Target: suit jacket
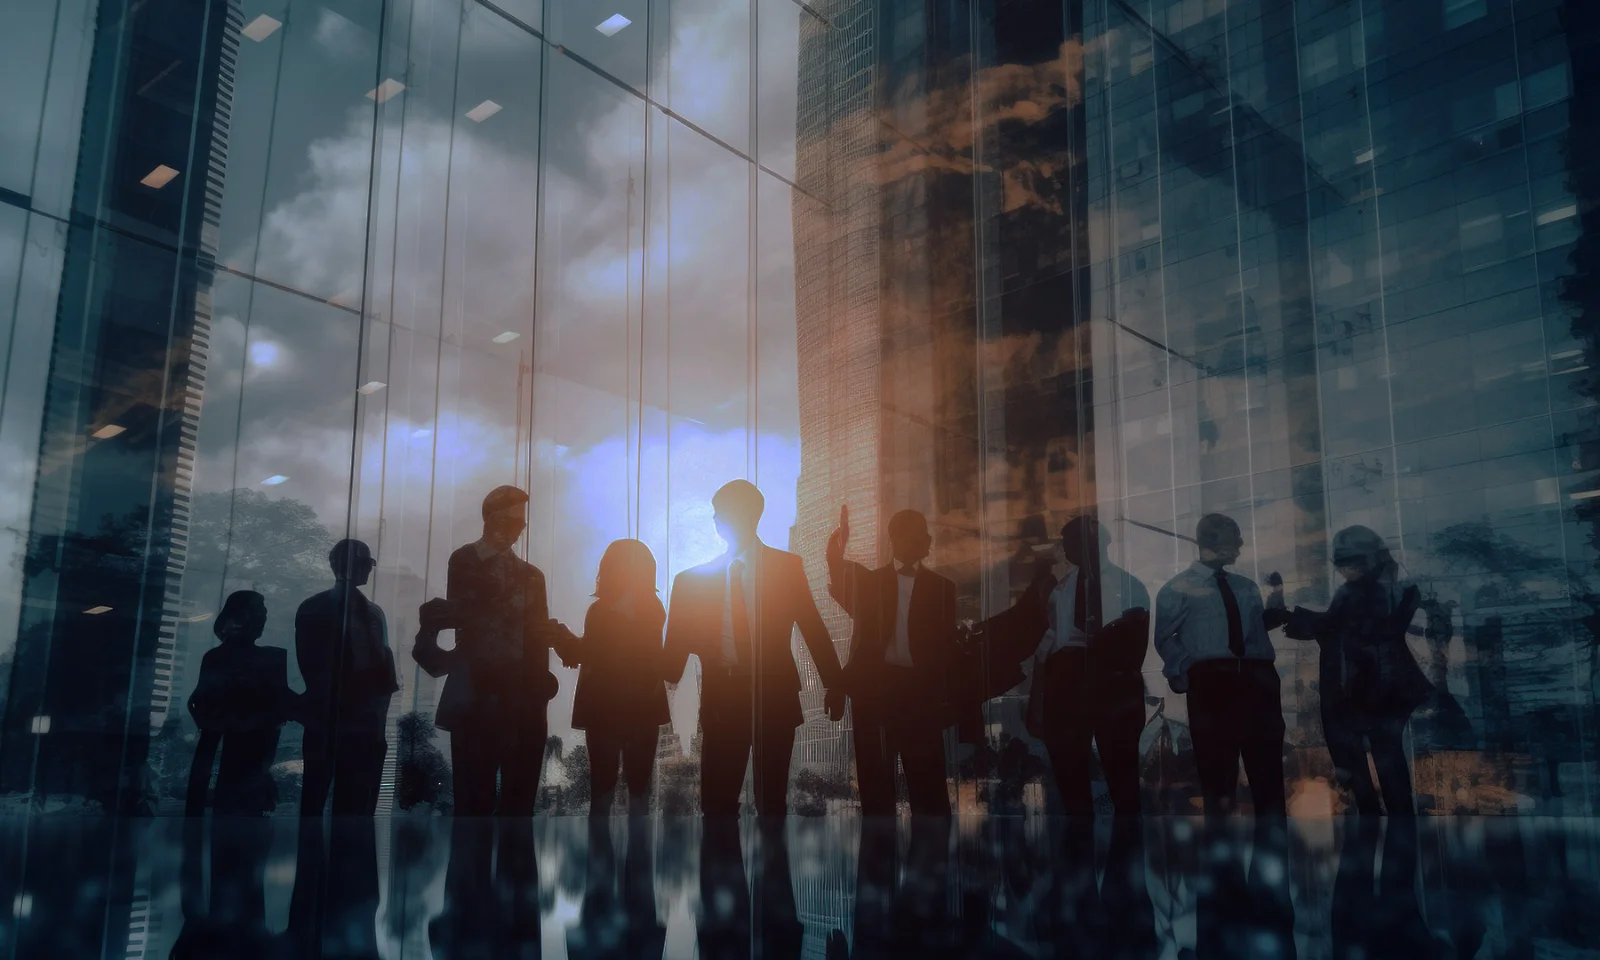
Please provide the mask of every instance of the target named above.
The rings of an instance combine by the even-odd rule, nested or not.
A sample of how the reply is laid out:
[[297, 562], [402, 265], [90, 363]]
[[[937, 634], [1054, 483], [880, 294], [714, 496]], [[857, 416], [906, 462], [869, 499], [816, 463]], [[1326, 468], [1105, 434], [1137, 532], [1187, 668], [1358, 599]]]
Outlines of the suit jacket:
[[382, 610], [356, 588], [337, 586], [305, 600], [298, 609], [295, 621], [295, 645], [297, 661], [307, 688], [301, 718], [307, 729], [329, 730], [336, 721], [345, 729], [362, 724], [383, 726], [393, 693], [398, 690], [393, 652], [387, 637], [386, 623]]
[[[825, 687], [833, 690], [841, 681], [843, 672], [829, 634], [816, 607], [800, 556], [758, 543], [755, 565], [756, 596], [750, 599], [759, 615], [751, 621], [752, 668], [760, 687], [765, 721], [797, 726], [804, 722], [799, 700], [800, 678], [791, 644], [794, 629], [797, 625]], [[727, 599], [727, 573], [732, 556], [727, 556], [683, 572], [675, 577], [666, 631], [664, 668], [667, 679], [680, 678], [691, 654], [698, 656], [704, 668], [715, 670], [721, 662], [722, 617]]]
[[[899, 576], [893, 563], [874, 569], [845, 560], [830, 567], [829, 594], [852, 616], [854, 624], [848, 661], [844, 669], [845, 683], [852, 696], [869, 695], [880, 686], [875, 682], [885, 664], [886, 653], [894, 643], [899, 600]], [[944, 702], [948, 674], [956, 651], [956, 588], [952, 581], [925, 568], [919, 568], [914, 580], [907, 626], [912, 663], [920, 675], [935, 685], [928, 693]]]
[[542, 717], [559, 684], [549, 667], [549, 646], [533, 628], [549, 618], [545, 578], [539, 569], [507, 551], [485, 556], [476, 542], [457, 549], [448, 560], [447, 596], [456, 612], [456, 643], [448, 652], [437, 647], [436, 636], [420, 634], [412, 656], [432, 677], [447, 676], [437, 710], [436, 727], [452, 732], [470, 727], [494, 726]]

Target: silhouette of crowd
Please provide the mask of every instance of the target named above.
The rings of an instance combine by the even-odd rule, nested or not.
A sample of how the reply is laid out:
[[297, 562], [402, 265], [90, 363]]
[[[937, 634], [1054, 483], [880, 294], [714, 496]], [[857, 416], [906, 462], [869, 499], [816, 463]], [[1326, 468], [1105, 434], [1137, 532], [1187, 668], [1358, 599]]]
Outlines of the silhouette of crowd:
[[[604, 551], [581, 635], [550, 616], [545, 574], [513, 552], [527, 527], [528, 494], [501, 486], [482, 500], [482, 536], [450, 555], [446, 595], [422, 604], [413, 656], [420, 669], [443, 681], [435, 725], [449, 734], [455, 814], [528, 818], [536, 808], [549, 728], [548, 705], [559, 688], [550, 657], [579, 670], [571, 724], [588, 738], [591, 814], [609, 814], [621, 776], [630, 814], [646, 813], [660, 727], [669, 722], [668, 696], [696, 657], [702, 677], [700, 806], [707, 818], [737, 815], [748, 766], [755, 812], [773, 820], [786, 815], [796, 730], [803, 722], [798, 634], [821, 682], [826, 715], [837, 723], [851, 707], [856, 783], [864, 816], [893, 815], [900, 769], [913, 815], [948, 817], [952, 808], [947, 778], [953, 745], [982, 739], [982, 702], [1028, 679], [1025, 725], [1044, 746], [1065, 813], [1092, 815], [1095, 758], [1116, 815], [1141, 813], [1140, 746], [1147, 696], [1143, 667], [1152, 640], [1171, 690], [1187, 697], [1196, 778], [1208, 817], [1238, 810], [1241, 765], [1256, 816], [1284, 816], [1284, 721], [1271, 630], [1319, 644], [1323, 730], [1336, 776], [1360, 814], [1411, 815], [1414, 802], [1402, 738], [1409, 716], [1434, 690], [1405, 643], [1422, 601], [1377, 532], [1356, 525], [1332, 538], [1332, 563], [1344, 580], [1326, 611], [1286, 608], [1277, 574], [1266, 597], [1256, 582], [1231, 570], [1245, 545], [1238, 523], [1221, 513], [1202, 516], [1193, 535], [1198, 557], [1151, 597], [1139, 579], [1110, 561], [1111, 533], [1092, 516], [1075, 517], [1059, 533], [1068, 573], [1060, 579], [1043, 563], [1015, 605], [977, 626], [958, 624], [956, 586], [927, 565], [934, 541], [924, 515], [903, 509], [888, 521], [891, 561], [875, 568], [849, 559], [849, 509], [827, 543], [828, 592], [855, 624], [841, 664], [798, 556], [760, 541], [763, 494], [748, 481], [733, 480], [712, 497], [715, 529], [728, 548], [720, 558], [677, 574], [668, 606], [658, 597], [656, 559], [639, 540], [617, 540]], [[301, 815], [373, 815], [380, 799], [390, 701], [399, 688], [385, 614], [362, 591], [376, 565], [368, 545], [347, 538], [328, 553], [335, 584], [299, 605], [294, 646], [306, 692], [290, 690], [285, 650], [257, 645], [269, 615], [262, 595], [245, 590], [229, 595], [213, 626], [221, 644], [205, 654], [189, 707], [200, 732], [187, 794], [189, 814], [211, 805], [220, 814], [260, 815], [273, 809], [276, 793], [270, 771], [286, 721], [305, 727]]]

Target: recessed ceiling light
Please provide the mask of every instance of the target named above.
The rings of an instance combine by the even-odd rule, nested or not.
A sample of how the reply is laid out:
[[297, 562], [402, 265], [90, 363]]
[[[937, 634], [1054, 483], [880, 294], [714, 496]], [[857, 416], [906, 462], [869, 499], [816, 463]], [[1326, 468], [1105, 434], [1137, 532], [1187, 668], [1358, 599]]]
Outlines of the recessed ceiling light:
[[151, 188], [160, 189], [166, 185], [179, 175], [179, 171], [164, 164], [159, 164], [151, 172], [141, 179], [140, 183]]
[[263, 41], [279, 29], [282, 25], [280, 21], [266, 14], [260, 14], [241, 30], [241, 34], [252, 41], [259, 42]]
[[380, 104], [397, 95], [406, 89], [405, 84], [389, 77], [372, 90], [367, 92], [365, 96], [369, 99], [373, 99]]
[[[50, 731], [51, 719], [49, 715], [37, 715], [31, 718], [30, 731], [36, 734], [45, 734]], [[25, 899], [27, 908], [31, 911], [31, 895], [25, 894], [18, 894], [14, 901], [14, 912], [24, 917], [27, 911], [22, 909], [16, 905], [19, 900]]]
[[202, 613], [200, 614], [179, 618], [177, 622], [186, 623], [195, 623], [204, 622], [210, 619], [212, 615], [211, 613]]
[[285, 482], [289, 478], [285, 475], [275, 474], [260, 481], [261, 485], [279, 485]]
[[522, 334], [512, 331], [505, 331], [492, 338], [492, 342], [499, 344], [503, 344], [511, 342], [519, 338]]
[[114, 608], [104, 605], [97, 605], [86, 609], [82, 612], [88, 615], [100, 615], [111, 611]]
[[607, 37], [613, 36], [631, 24], [631, 20], [618, 12], [598, 24], [595, 29]]
[[110, 439], [126, 431], [126, 427], [115, 424], [108, 424], [93, 432], [91, 436], [97, 439]]
[[1571, 495], [1572, 499], [1582, 500], [1583, 499], [1590, 499], [1600, 497], [1600, 489], [1593, 489], [1575, 492]]
[[501, 105], [490, 99], [486, 99], [464, 114], [467, 118], [480, 123], [501, 111]]
[[387, 387], [385, 382], [374, 380], [370, 381], [358, 388], [359, 393], [365, 395], [370, 395], [379, 391]]

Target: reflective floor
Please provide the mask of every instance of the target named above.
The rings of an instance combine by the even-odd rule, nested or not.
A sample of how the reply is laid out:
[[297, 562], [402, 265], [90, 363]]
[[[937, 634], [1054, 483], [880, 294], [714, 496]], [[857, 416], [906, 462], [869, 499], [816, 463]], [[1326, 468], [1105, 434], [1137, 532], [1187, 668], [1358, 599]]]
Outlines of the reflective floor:
[[12, 957], [980, 957], [1600, 957], [1600, 833], [1592, 821], [1523, 818], [1293, 821], [1285, 828], [1236, 820], [1219, 829], [1172, 817], [1119, 823], [1000, 818], [875, 824], [845, 818], [791, 819], [786, 826], [702, 823], [699, 819], [604, 820], [545, 818], [519, 824], [415, 818], [337, 823], [304, 832], [292, 818], [204, 823], [167, 819], [115, 822], [65, 817], [0, 820], [3, 956]]

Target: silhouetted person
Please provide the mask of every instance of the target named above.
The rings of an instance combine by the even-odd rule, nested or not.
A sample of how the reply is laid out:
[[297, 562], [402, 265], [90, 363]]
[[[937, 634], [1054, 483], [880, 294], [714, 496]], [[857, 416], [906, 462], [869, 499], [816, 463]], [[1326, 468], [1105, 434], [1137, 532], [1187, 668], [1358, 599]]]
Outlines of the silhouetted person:
[[634, 960], [638, 958], [662, 958], [667, 932], [657, 913], [652, 854], [653, 823], [643, 816], [627, 819], [628, 835], [624, 858], [619, 865], [608, 818], [590, 818], [585, 891], [577, 925], [567, 929], [567, 955], [574, 960]]
[[737, 479], [723, 486], [713, 497], [714, 523], [729, 549], [721, 558], [679, 574], [674, 583], [665, 644], [665, 677], [670, 680], [681, 678], [691, 653], [700, 659], [703, 677], [700, 712], [703, 735], [701, 761], [701, 803], [706, 816], [736, 815], [747, 761], [753, 759], [756, 810], [764, 816], [782, 817], [786, 814], [789, 771], [796, 728], [803, 722], [800, 700], [800, 678], [791, 643], [797, 625], [824, 685], [827, 714], [836, 721], [843, 714], [845, 695], [838, 658], [812, 596], [801, 558], [765, 545], [756, 534], [765, 499], [751, 483]]
[[967, 626], [956, 650], [950, 683], [954, 717], [959, 743], [984, 746], [988, 744], [983, 711], [984, 703], [1016, 687], [1028, 677], [1023, 665], [1036, 653], [1049, 624], [1049, 597], [1058, 583], [1050, 563], [1042, 558], [1027, 567], [1031, 579], [1016, 601], [1008, 608], [981, 622]]
[[1391, 816], [1414, 814], [1411, 778], [1403, 741], [1406, 725], [1413, 711], [1430, 696], [1431, 686], [1412, 656], [1406, 641], [1407, 630], [1422, 603], [1419, 589], [1400, 577], [1398, 565], [1377, 533], [1359, 524], [1339, 531], [1332, 541], [1334, 565], [1344, 579], [1325, 614], [1298, 608], [1290, 621], [1290, 636], [1319, 641], [1321, 710], [1325, 737], [1340, 787], [1351, 792], [1358, 812], [1371, 815], [1380, 814], [1379, 794], [1369, 771], [1368, 747], [1382, 788], [1383, 805]]
[[1286, 808], [1283, 763], [1284, 723], [1274, 649], [1268, 637], [1268, 614], [1256, 583], [1224, 569], [1236, 561], [1244, 543], [1236, 522], [1221, 514], [1207, 514], [1198, 522], [1196, 536], [1201, 557], [1160, 589], [1156, 603], [1155, 645], [1164, 662], [1164, 672], [1175, 693], [1187, 693], [1196, 768], [1207, 814], [1226, 814], [1235, 809], [1239, 766], [1242, 759], [1257, 815], [1283, 814]]
[[332, 788], [334, 816], [371, 816], [376, 810], [387, 749], [386, 726], [391, 697], [399, 688], [383, 611], [357, 588], [367, 584], [375, 564], [370, 548], [359, 540], [344, 539], [333, 547], [328, 557], [336, 579], [335, 586], [302, 602], [295, 618], [296, 656], [307, 688], [300, 707], [305, 730], [301, 815], [320, 817]]
[[626, 779], [630, 814], [645, 814], [661, 725], [671, 722], [663, 679], [663, 629], [667, 614], [656, 592], [656, 563], [648, 547], [639, 540], [625, 539], [610, 543], [600, 562], [593, 602], [587, 613], [582, 639], [566, 642], [558, 651], [568, 665], [581, 664], [574, 699], [572, 727], [585, 731], [590, 763], [591, 815], [604, 815], [610, 812], [617, 783], [619, 760]]
[[294, 710], [295, 696], [287, 684], [287, 650], [256, 645], [268, 620], [264, 597], [253, 591], [239, 591], [229, 595], [212, 628], [222, 644], [204, 653], [195, 689], [187, 704], [200, 733], [190, 772], [186, 808], [188, 816], [203, 815], [214, 758], [221, 753], [211, 806], [216, 815], [262, 816], [276, 808], [277, 787], [271, 774], [283, 725]]
[[[281, 937], [269, 931], [266, 921], [265, 868], [272, 841], [272, 820], [258, 817], [220, 817], [212, 820], [208, 831], [200, 820], [185, 821], [180, 876], [180, 901], [183, 924], [170, 953], [171, 960], [212, 960], [223, 957], [240, 960], [264, 960], [297, 955]], [[205, 872], [205, 836], [210, 833], [210, 874], [208, 891]]]
[[535, 808], [548, 728], [547, 705], [558, 689], [549, 664], [550, 642], [559, 637], [549, 616], [544, 574], [511, 551], [526, 527], [527, 494], [513, 486], [493, 489], [482, 504], [483, 536], [450, 556], [447, 576], [448, 624], [456, 629], [456, 645], [447, 652], [437, 646], [437, 630], [422, 630], [412, 653], [419, 665], [433, 677], [447, 677], [439, 702], [435, 725], [451, 734], [454, 811], [459, 816], [530, 816]]
[[955, 583], [923, 567], [932, 543], [925, 516], [914, 510], [902, 510], [889, 519], [888, 532], [894, 559], [876, 570], [843, 558], [849, 537], [848, 508], [842, 509], [840, 524], [828, 541], [829, 592], [853, 618], [854, 629], [843, 677], [852, 702], [857, 775], [864, 816], [895, 814], [895, 764], [897, 755], [903, 767], [913, 814], [949, 816], [943, 729], [950, 724], [947, 684], [957, 646]]
[[1110, 534], [1092, 517], [1077, 517], [1061, 530], [1063, 554], [1074, 569], [1052, 591], [1048, 608], [1050, 625], [1035, 655], [1029, 724], [1046, 746], [1067, 815], [1092, 815], [1091, 744], [1096, 747], [1116, 814], [1133, 815], [1140, 813], [1139, 742], [1145, 719], [1142, 668], [1148, 646], [1150, 598], [1141, 581], [1109, 561]]

